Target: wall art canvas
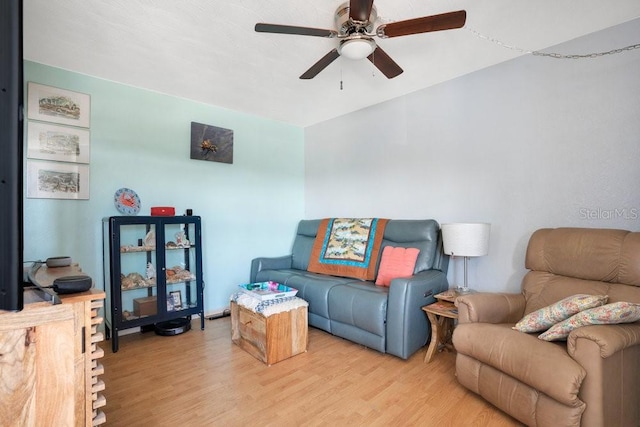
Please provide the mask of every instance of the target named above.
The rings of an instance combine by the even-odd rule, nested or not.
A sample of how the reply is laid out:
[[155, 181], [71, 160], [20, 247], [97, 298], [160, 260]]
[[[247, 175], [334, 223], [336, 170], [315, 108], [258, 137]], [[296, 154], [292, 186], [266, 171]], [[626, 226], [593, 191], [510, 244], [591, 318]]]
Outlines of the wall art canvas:
[[194, 122], [191, 122], [191, 159], [219, 162], [233, 164], [233, 130], [223, 128]]
[[27, 157], [37, 159], [82, 163], [89, 163], [90, 157], [90, 131], [87, 129], [55, 125], [43, 122], [39, 122], [29, 121], [27, 127]]
[[78, 200], [89, 199], [89, 165], [81, 164], [54, 162], [37, 160], [27, 160], [27, 198], [34, 198], [65, 199], [73, 199]]
[[90, 95], [54, 87], [44, 85], [28, 81], [27, 110], [28, 119], [38, 120], [61, 124], [88, 128], [90, 125]]

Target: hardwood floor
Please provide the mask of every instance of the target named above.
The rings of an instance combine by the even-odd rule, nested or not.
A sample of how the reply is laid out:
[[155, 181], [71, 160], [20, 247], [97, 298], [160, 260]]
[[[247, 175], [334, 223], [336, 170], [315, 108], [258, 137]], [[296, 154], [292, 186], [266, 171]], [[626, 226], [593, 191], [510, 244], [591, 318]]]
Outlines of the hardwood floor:
[[454, 375], [455, 354], [451, 353], [438, 353], [430, 364], [423, 364], [424, 350], [419, 351], [406, 361], [370, 350], [314, 328], [309, 328], [309, 347], [307, 352], [268, 367], [232, 343], [230, 317], [205, 322], [205, 331], [199, 330], [199, 320], [194, 321], [192, 331], [177, 336], [163, 337], [150, 332], [121, 336], [119, 353], [111, 353], [110, 343], [104, 342], [105, 356], [103, 360], [106, 403], [107, 426], [300, 426], [520, 426], [517, 422], [458, 384]]

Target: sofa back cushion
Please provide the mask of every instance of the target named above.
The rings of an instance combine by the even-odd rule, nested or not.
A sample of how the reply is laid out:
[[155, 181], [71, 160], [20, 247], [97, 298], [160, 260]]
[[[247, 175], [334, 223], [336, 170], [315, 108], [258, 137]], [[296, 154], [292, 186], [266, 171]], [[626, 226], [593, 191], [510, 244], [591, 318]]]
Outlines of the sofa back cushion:
[[576, 228], [558, 228], [556, 229], [542, 229], [535, 232], [530, 239], [525, 262], [526, 269], [540, 271], [545, 271], [559, 275], [584, 279], [615, 283], [621, 283], [640, 286], [640, 233], [634, 233], [623, 230]]
[[381, 253], [386, 246], [409, 248], [416, 248], [420, 251], [417, 258], [413, 274], [434, 268], [438, 248], [439, 224], [434, 220], [390, 220], [387, 225], [384, 235], [382, 244]]
[[[386, 246], [410, 248], [416, 248], [420, 250], [414, 269], [414, 273], [434, 268], [438, 256], [439, 240], [439, 224], [434, 220], [389, 220], [386, 227], [380, 252], [380, 256]], [[307, 270], [311, 253], [321, 219], [300, 220], [292, 249], [292, 267], [296, 269]], [[379, 258], [377, 264], [379, 267]]]
[[523, 281], [523, 291], [526, 301], [525, 315], [572, 295], [579, 294], [608, 295], [610, 303], [622, 301], [640, 303], [640, 232], [631, 232], [623, 230], [579, 228], [559, 228], [555, 229], [542, 229], [535, 232], [530, 239], [526, 256], [525, 265], [529, 270]]
[[307, 270], [311, 253], [320, 223], [321, 219], [316, 219], [312, 220], [301, 220], [299, 223], [292, 250], [292, 268], [302, 270]]

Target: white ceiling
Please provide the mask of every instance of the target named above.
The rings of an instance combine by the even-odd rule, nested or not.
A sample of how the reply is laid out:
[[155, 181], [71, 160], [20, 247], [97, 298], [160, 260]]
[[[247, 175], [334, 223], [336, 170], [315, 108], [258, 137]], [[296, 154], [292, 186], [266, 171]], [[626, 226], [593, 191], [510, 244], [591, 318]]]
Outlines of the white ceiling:
[[312, 80], [299, 80], [299, 76], [337, 44], [337, 39], [290, 35], [255, 33], [254, 24], [260, 22], [334, 29], [333, 16], [341, 0], [24, 0], [24, 53], [25, 59], [85, 74], [284, 122], [303, 127], [403, 95], [515, 57], [522, 54], [480, 37], [475, 32], [525, 50], [538, 50], [639, 17], [640, 0], [430, 0], [375, 0], [380, 23], [407, 19], [463, 9], [467, 11], [467, 24], [461, 29], [415, 35], [375, 41], [404, 69], [404, 73], [389, 81], [367, 60], [355, 61], [340, 57]]

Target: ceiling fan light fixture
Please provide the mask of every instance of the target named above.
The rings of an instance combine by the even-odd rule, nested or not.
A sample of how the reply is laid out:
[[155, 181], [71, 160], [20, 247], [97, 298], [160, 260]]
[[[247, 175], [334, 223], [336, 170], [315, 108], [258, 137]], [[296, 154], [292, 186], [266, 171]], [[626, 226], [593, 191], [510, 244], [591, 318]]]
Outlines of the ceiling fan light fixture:
[[369, 56], [376, 48], [376, 44], [373, 40], [369, 38], [358, 37], [342, 41], [338, 50], [341, 56], [354, 60], [360, 60]]

